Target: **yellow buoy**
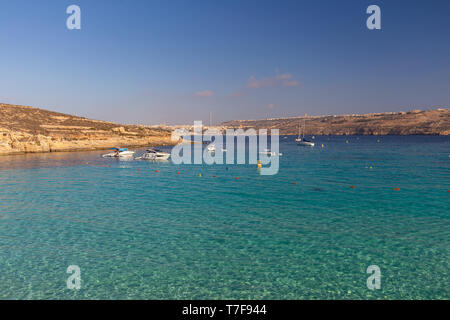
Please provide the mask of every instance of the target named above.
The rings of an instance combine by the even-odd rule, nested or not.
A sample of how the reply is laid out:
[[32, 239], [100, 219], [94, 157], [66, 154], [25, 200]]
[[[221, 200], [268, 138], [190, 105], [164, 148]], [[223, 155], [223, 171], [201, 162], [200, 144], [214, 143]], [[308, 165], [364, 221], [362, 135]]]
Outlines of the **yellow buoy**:
[[324, 148], [324, 144], [321, 144], [321, 147]]
[[258, 160], [257, 167], [258, 169], [262, 168], [262, 165], [260, 160]]
[[199, 173], [199, 177], [202, 177], [202, 175], [203, 174]]

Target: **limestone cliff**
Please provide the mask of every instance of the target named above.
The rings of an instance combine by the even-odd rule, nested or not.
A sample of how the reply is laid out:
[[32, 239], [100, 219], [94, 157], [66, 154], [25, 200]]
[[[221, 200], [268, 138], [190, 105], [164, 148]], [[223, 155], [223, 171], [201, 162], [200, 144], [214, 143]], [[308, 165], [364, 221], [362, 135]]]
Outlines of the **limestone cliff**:
[[119, 125], [114, 123], [95, 120], [24, 106], [0, 104], [0, 154], [6, 154], [38, 152], [69, 151], [103, 149], [118, 146], [123, 147], [161, 145], [173, 144], [170, 130], [137, 125]]
[[418, 110], [407, 112], [377, 113], [373, 114], [357, 115], [324, 116], [285, 118], [258, 120], [241, 120], [229, 121], [222, 124], [223, 126], [231, 128], [280, 129], [280, 134], [293, 135], [298, 134], [299, 128], [303, 130], [304, 119], [306, 119], [306, 125], [305, 134], [308, 135], [450, 135], [450, 109], [439, 109], [422, 111]]

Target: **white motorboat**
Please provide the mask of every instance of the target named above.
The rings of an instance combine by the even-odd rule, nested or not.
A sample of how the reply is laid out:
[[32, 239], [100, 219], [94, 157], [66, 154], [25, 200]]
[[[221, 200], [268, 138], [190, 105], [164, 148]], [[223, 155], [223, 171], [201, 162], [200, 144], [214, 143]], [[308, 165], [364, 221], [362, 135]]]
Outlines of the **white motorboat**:
[[111, 158], [122, 158], [131, 157], [133, 156], [135, 152], [134, 151], [130, 151], [126, 148], [112, 148], [109, 150], [114, 150], [114, 152], [107, 154], [102, 155], [102, 157], [106, 158], [110, 157]]
[[302, 137], [300, 137], [300, 124], [299, 127], [299, 132], [298, 136], [295, 140], [297, 144], [297, 145], [304, 146], [314, 146], [315, 144], [315, 143], [309, 140], [305, 139], [305, 137], [304, 133], [305, 129], [306, 119], [304, 119], [304, 121]]
[[147, 149], [146, 152], [139, 157], [135, 158], [137, 160], [168, 160], [171, 154], [169, 153], [164, 152], [158, 149], [150, 148], [152, 149]]
[[268, 149], [264, 149], [266, 150], [259, 152], [259, 154], [262, 154], [270, 156], [281, 156], [284, 154], [280, 153], [272, 152], [272, 151]]

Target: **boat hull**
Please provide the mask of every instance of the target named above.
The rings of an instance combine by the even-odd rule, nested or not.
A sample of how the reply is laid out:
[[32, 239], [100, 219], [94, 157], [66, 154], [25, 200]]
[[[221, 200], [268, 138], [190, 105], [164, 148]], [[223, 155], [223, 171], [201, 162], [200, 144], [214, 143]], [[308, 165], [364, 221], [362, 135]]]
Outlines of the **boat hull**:
[[156, 154], [146, 153], [148, 154], [144, 154], [140, 157], [135, 159], [137, 160], [141, 160], [156, 161], [165, 161], [169, 159], [170, 158], [170, 154], [166, 153], [160, 153]]
[[308, 146], [312, 147], [316, 145], [312, 142], [298, 142], [296, 143], [300, 146]]
[[133, 156], [135, 152], [133, 151], [126, 151], [122, 152], [118, 153], [120, 154], [112, 153], [102, 155], [103, 158], [122, 158], [131, 157]]

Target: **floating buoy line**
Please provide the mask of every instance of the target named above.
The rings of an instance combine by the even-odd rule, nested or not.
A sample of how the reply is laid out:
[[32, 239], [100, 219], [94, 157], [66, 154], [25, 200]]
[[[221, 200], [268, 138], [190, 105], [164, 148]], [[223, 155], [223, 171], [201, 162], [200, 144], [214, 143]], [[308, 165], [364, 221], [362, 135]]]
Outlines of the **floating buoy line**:
[[[258, 160], [257, 166], [258, 172], [262, 167], [262, 165], [260, 160]], [[112, 168], [112, 166], [110, 165], [96, 165], [98, 166], [108, 168]], [[395, 191], [400, 191], [402, 190], [398, 187], [393, 187], [392, 190]], [[130, 168], [123, 165], [122, 165], [118, 167], [122, 169]], [[357, 188], [353, 185], [348, 186], [351, 190]], [[234, 176], [234, 180], [240, 180], [240, 176], [236, 176], [235, 178]], [[61, 158], [57, 158], [57, 160], [64, 161], [68, 161], [65, 159]], [[175, 175], [181, 175], [181, 171], [177, 171]], [[199, 173], [197, 177], [203, 177], [203, 173]], [[140, 169], [142, 168], [137, 168], [138, 173], [139, 172], [143, 172], [144, 171]], [[76, 163], [80, 164], [80, 162], [76, 161], [69, 161], [72, 163]], [[291, 182], [292, 185], [297, 185], [297, 182]], [[373, 169], [374, 167], [369, 165], [368, 169]], [[210, 177], [214, 178], [217, 178], [217, 175], [213, 175]], [[155, 173], [159, 173], [161, 171], [157, 170], [154, 170]], [[89, 165], [89, 162], [84, 162], [85, 165]], [[230, 170], [228, 169], [230, 168], [226, 167], [226, 171]], [[450, 193], [450, 190], [447, 190], [447, 193]], [[323, 143], [322, 145], [321, 144], [322, 148], [324, 147]], [[97, 166], [92, 164], [91, 164], [91, 166]], [[346, 142], [348, 143], [348, 139]], [[379, 140], [376, 142], [380, 142]]]

